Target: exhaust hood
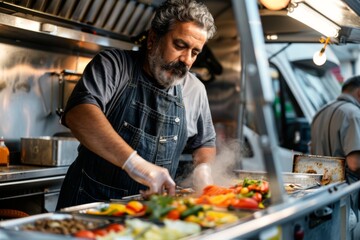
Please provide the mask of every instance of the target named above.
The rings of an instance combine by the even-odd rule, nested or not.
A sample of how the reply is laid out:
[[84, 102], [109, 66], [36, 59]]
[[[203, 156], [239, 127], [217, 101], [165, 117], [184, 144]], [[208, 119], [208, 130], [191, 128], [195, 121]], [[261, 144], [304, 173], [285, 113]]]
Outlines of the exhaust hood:
[[[20, 38], [32, 39], [38, 42], [44, 38], [48, 39], [54, 37], [53, 41], [57, 41], [57, 44], [66, 44], [69, 46], [76, 46], [92, 51], [97, 51], [101, 48], [106, 47], [116, 47], [126, 49], [130, 49], [136, 45], [132, 42], [132, 38], [140, 34], [147, 29], [148, 29], [156, 7], [163, 1], [161, 0], [154, 1], [114, 0], [10, 0], [0, 1], [0, 25], [2, 32], [5, 32], [5, 36]], [[21, 32], [15, 36], [13, 32]], [[58, 41], [60, 36], [64, 41]], [[29, 34], [26, 30], [32, 31]]]
[[[0, 30], [3, 36], [13, 39], [22, 38], [27, 41], [31, 40], [37, 43], [42, 42], [46, 43], [50, 40], [56, 46], [61, 45], [72, 48], [81, 48], [93, 52], [105, 47], [114, 47], [126, 49], [131, 49], [136, 46], [133, 39], [150, 27], [150, 23], [156, 8], [165, 0], [0, 0]], [[292, 2], [303, 3], [311, 7], [336, 24], [341, 28], [338, 37], [334, 38], [333, 42], [339, 44], [360, 42], [360, 0], [327, 0], [325, 5], [323, 1], [313, 0], [292, 0]], [[287, 16], [286, 9], [275, 11], [264, 9], [259, 4], [260, 15], [265, 36], [277, 35], [276, 41], [265, 37], [267, 42], [318, 42], [321, 36], [318, 32], [303, 24]], [[213, 14], [216, 21], [220, 11], [228, 9], [232, 10], [231, 0], [218, 1], [214, 0], [202, 0]], [[10, 22], [25, 22], [30, 21], [13, 29]], [[38, 25], [37, 29], [32, 29], [33, 32], [26, 32], [27, 25]]]

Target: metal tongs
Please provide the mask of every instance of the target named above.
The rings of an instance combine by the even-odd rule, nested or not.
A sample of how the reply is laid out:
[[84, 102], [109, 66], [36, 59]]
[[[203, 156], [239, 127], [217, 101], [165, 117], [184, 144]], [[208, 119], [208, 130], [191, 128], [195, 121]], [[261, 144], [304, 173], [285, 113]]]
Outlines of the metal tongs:
[[[137, 194], [133, 195], [127, 196], [120, 198], [122, 199], [110, 199], [111, 202], [127, 202], [133, 200], [144, 200], [142, 194]], [[175, 190], [176, 192], [176, 194], [192, 194], [196, 192], [191, 188], [187, 188], [183, 187], [177, 185]]]
[[294, 191], [290, 193], [292, 194], [297, 193], [298, 193], [298, 192], [311, 189], [321, 186], [321, 184], [320, 183], [316, 181], [314, 184], [309, 184], [304, 186], [300, 184], [292, 183], [288, 184], [284, 184], [286, 185], [292, 188], [293, 188]]

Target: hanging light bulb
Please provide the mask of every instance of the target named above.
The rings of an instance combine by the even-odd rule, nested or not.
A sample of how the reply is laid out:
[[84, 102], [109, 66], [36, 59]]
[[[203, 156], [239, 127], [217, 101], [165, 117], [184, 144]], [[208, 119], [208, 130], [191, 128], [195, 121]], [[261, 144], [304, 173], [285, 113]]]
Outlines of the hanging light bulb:
[[319, 51], [315, 52], [313, 56], [313, 61], [316, 65], [321, 66], [326, 62], [327, 58], [325, 52], [326, 47], [330, 42], [330, 38], [328, 37], [327, 36], [326, 40], [323, 39], [319, 40], [323, 43], [325, 43], [323, 48]]
[[325, 51], [325, 48], [323, 48], [319, 51], [316, 51], [313, 56], [313, 61], [316, 65], [321, 66], [325, 63], [327, 59]]

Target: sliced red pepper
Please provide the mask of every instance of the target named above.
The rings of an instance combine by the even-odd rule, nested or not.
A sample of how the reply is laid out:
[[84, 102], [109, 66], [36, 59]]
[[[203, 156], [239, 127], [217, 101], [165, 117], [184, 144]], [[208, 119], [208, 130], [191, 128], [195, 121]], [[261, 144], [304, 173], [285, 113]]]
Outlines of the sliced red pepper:
[[260, 187], [260, 192], [263, 194], [268, 192], [269, 190], [269, 183], [268, 182], [263, 180]]
[[169, 211], [166, 216], [166, 218], [174, 220], [176, 220], [180, 219], [180, 215], [181, 215], [179, 210], [175, 209], [174, 209], [170, 211]]
[[256, 191], [260, 191], [260, 186], [256, 184], [252, 184], [248, 186], [248, 188], [250, 191], [255, 190]]
[[241, 198], [237, 199], [234, 199], [231, 204], [232, 207], [242, 209], [257, 209], [258, 207], [258, 203], [255, 199], [251, 198]]
[[262, 194], [258, 192], [255, 192], [252, 197], [254, 199], [259, 203], [262, 201]]
[[113, 213], [112, 212], [111, 216], [122, 216], [126, 213], [121, 211], [117, 211]]
[[113, 224], [109, 224], [106, 228], [106, 229], [108, 232], [112, 231], [116, 232], [120, 232], [124, 230], [125, 230], [125, 226], [123, 224], [115, 223], [111, 223]]

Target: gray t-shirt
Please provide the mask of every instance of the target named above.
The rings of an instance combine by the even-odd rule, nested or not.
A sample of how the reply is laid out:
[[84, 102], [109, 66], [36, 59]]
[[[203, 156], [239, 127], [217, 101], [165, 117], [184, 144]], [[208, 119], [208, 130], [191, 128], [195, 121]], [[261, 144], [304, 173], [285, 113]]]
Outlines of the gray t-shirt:
[[329, 104], [320, 110], [315, 116], [312, 123], [311, 132], [311, 153], [318, 155], [340, 157], [345, 157], [350, 153], [356, 151], [360, 151], [360, 104], [351, 95], [345, 94], [341, 94], [334, 103]]
[[[76, 86], [68, 101], [64, 114], [78, 104], [88, 103], [96, 105], [105, 113], [110, 100], [115, 92], [124, 88], [129, 79], [134, 61], [142, 58], [138, 56], [142, 52], [127, 51], [116, 49], [109, 49], [101, 52], [92, 59], [85, 69], [82, 77]], [[187, 128], [188, 142], [186, 148], [190, 150], [198, 148], [202, 146], [215, 146], [215, 138], [216, 136], [213, 124], [205, 87], [201, 81], [192, 73], [188, 73], [185, 78], [182, 84], [182, 94], [186, 112]], [[148, 81], [154, 81], [142, 71], [141, 76], [150, 80]], [[172, 87], [168, 93], [173, 93]]]

